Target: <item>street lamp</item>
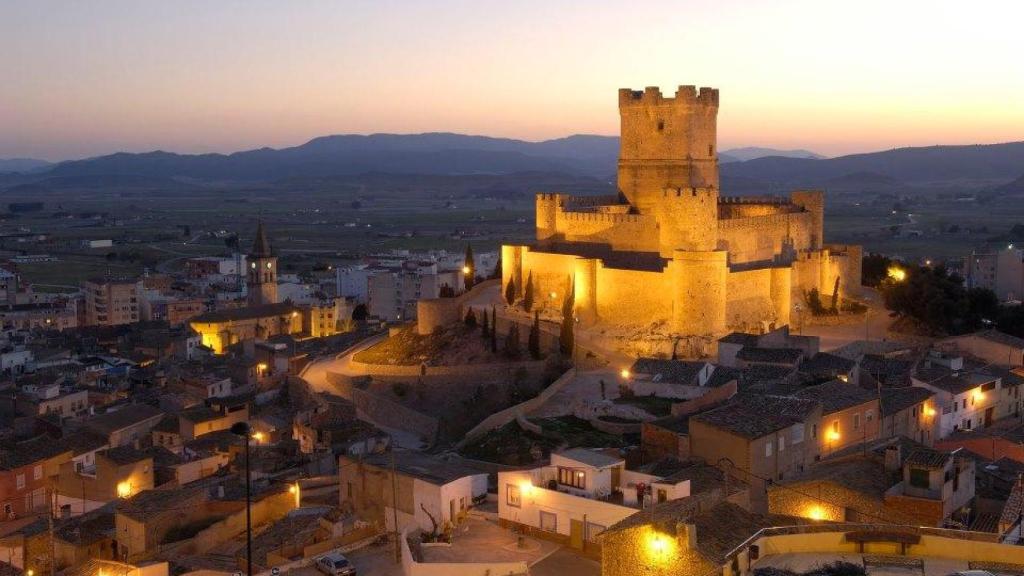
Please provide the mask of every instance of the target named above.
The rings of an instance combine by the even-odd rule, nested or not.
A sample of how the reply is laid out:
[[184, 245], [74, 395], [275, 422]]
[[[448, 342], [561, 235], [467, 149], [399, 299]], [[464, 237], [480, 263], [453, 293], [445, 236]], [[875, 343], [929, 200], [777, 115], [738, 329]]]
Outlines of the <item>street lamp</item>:
[[231, 433], [244, 439], [245, 455], [244, 461], [245, 471], [246, 518], [246, 538], [247, 560], [247, 576], [252, 576], [252, 541], [251, 518], [251, 482], [250, 459], [250, 439], [252, 435], [251, 428], [247, 422], [237, 422], [231, 426]]

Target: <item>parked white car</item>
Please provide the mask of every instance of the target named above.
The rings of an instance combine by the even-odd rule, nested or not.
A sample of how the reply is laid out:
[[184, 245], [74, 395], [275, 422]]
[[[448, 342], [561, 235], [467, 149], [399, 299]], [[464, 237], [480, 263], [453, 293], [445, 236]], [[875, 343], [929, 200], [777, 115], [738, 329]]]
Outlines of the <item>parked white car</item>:
[[317, 558], [315, 564], [318, 570], [329, 576], [356, 576], [357, 573], [355, 568], [349, 560], [342, 554], [338, 552], [329, 552]]

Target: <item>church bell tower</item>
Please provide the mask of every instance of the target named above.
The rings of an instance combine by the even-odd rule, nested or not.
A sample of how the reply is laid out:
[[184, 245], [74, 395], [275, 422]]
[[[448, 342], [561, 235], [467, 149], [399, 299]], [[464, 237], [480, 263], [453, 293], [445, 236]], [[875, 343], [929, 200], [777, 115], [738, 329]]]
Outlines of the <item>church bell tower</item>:
[[247, 264], [248, 268], [247, 281], [248, 302], [249, 306], [259, 306], [276, 303], [278, 299], [277, 288], [277, 259], [274, 255], [264, 229], [262, 222], [259, 222], [252, 251], [249, 255]]

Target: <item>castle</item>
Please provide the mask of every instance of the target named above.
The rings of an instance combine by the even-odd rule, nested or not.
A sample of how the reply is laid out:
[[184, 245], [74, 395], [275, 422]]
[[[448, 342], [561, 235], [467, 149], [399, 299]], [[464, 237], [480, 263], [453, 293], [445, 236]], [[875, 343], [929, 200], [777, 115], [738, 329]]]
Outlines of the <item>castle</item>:
[[660, 326], [668, 334], [710, 342], [731, 330], [760, 332], [789, 323], [795, 307], [811, 289], [817, 289], [826, 303], [837, 287], [843, 296], [857, 295], [861, 281], [861, 247], [823, 244], [824, 197], [822, 191], [794, 191], [787, 197], [721, 197], [715, 135], [720, 96], [717, 89], [680, 86], [674, 97], [665, 97], [657, 87], [619, 90], [621, 133], [617, 196], [573, 196], [546, 192], [536, 196], [536, 242], [532, 245], [506, 245], [502, 247], [503, 291], [511, 281], [515, 292], [522, 297], [526, 282], [531, 282], [537, 303], [558, 309], [568, 294], [573, 294], [576, 318], [583, 326]]

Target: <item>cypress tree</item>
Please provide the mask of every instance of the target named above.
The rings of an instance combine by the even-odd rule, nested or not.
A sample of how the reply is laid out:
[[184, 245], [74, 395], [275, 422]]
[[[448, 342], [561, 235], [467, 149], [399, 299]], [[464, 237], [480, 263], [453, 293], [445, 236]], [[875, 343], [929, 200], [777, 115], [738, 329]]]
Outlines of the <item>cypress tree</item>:
[[506, 287], [505, 293], [505, 297], [506, 303], [510, 306], [514, 304], [516, 293], [516, 288], [513, 279], [510, 279]]
[[523, 304], [524, 308], [528, 313], [532, 310], [534, 302], [534, 285], [532, 279], [532, 270], [528, 275], [524, 290], [524, 297]]
[[498, 350], [496, 333], [497, 331], [496, 310], [492, 305], [490, 337], [491, 341], [491, 351], [496, 354]]
[[839, 310], [839, 298], [840, 278], [838, 274], [835, 280], [831, 303], [831, 310], [833, 314], [838, 314]]
[[520, 341], [518, 324], [512, 321], [504, 345], [504, 350], [507, 357], [511, 359], [518, 359], [521, 353], [520, 346]]
[[574, 330], [575, 326], [574, 311], [574, 286], [570, 279], [570, 290], [563, 302], [562, 315], [562, 321], [560, 333], [560, 350], [563, 355], [572, 357], [574, 348]]
[[474, 310], [470, 307], [467, 312], [464, 320], [467, 327], [471, 328], [475, 328], [477, 325], [477, 321], [476, 316]]
[[481, 326], [481, 330], [482, 336], [485, 339], [489, 337], [489, 315], [485, 308], [483, 314]]
[[535, 311], [534, 316], [534, 320], [529, 334], [528, 347], [530, 355], [535, 361], [541, 359], [540, 340], [539, 311]]

